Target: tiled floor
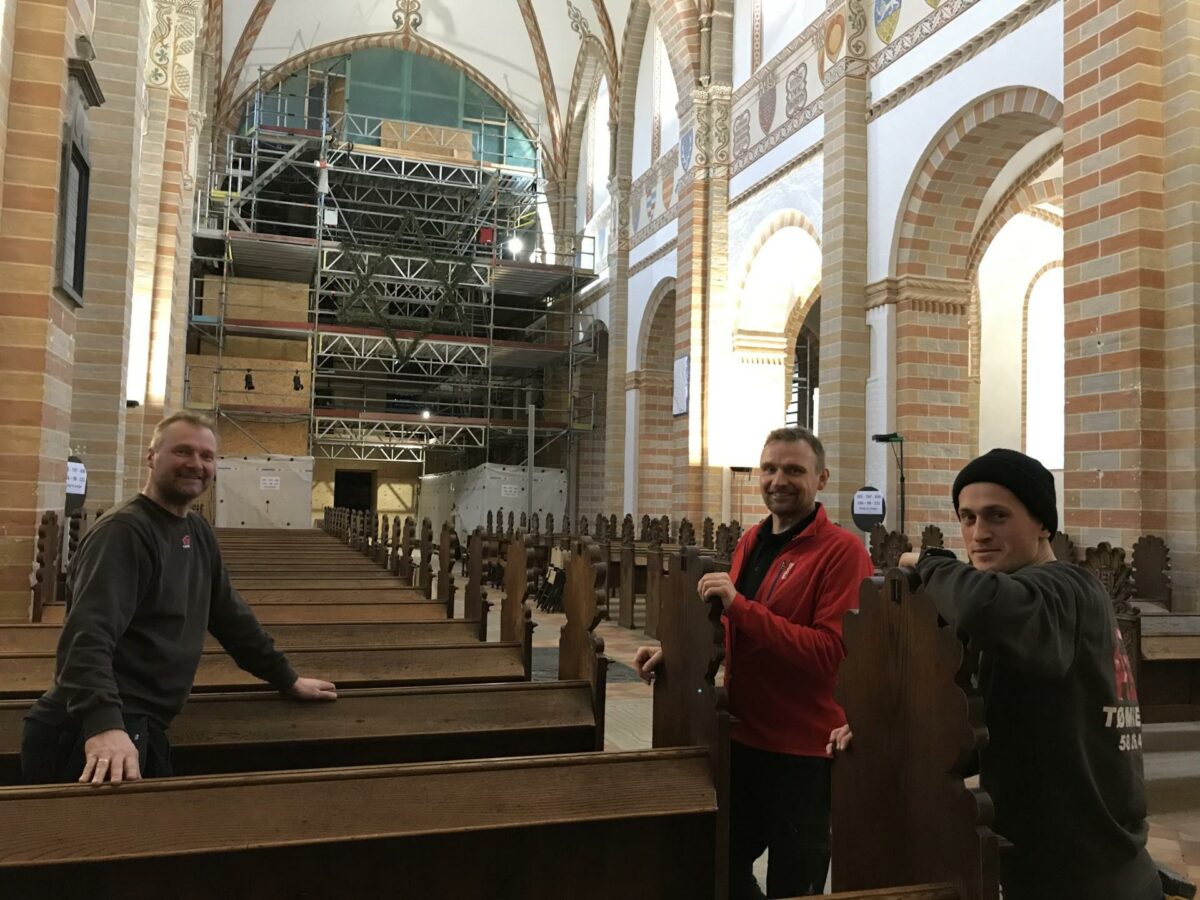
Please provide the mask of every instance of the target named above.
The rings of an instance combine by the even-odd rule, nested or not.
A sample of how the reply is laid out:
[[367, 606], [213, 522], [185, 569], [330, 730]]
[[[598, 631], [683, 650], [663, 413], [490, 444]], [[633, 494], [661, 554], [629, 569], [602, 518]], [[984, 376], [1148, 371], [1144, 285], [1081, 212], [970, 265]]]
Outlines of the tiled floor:
[[[1186, 773], [1197, 783], [1186, 801], [1179, 801], [1177, 761], [1147, 757], [1148, 780], [1160, 768], [1169, 768], [1172, 778], [1170, 810], [1156, 815], [1153, 803], [1156, 792], [1151, 790], [1150, 830], [1149, 849], [1155, 860], [1200, 883], [1200, 754], [1184, 754]], [[652, 695], [650, 686], [638, 683], [610, 683], [607, 688], [606, 723], [606, 750], [647, 749], [651, 744]], [[600, 622], [596, 633], [604, 639], [606, 655], [616, 663], [630, 667], [638, 647], [658, 643], [641, 632], [622, 628], [614, 620]], [[561, 614], [548, 614], [535, 610], [534, 647], [556, 647], [560, 629], [565, 620]], [[490, 638], [498, 638], [499, 616], [492, 615], [489, 624]], [[755, 868], [761, 880], [765, 876], [765, 856]], [[491, 592], [491, 599], [498, 604], [500, 594]], [[1176, 758], [1177, 753], [1162, 756]]]

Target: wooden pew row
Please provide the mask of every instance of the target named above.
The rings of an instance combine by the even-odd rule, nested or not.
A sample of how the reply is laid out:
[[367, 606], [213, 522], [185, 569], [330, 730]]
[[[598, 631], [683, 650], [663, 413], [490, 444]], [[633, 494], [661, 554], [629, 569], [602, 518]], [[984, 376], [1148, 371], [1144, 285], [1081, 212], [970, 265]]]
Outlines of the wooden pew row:
[[[441, 620], [445, 618], [444, 604], [436, 602], [409, 602], [375, 601], [368, 599], [360, 602], [355, 600], [336, 601], [322, 600], [293, 602], [288, 600], [253, 601], [251, 605], [260, 621], [267, 626], [286, 623], [335, 622], [358, 623], [397, 623]], [[61, 603], [46, 609], [43, 616], [43, 622], [62, 624], [65, 610]]]
[[[15, 839], [0, 846], [0, 890], [13, 894], [107, 897], [263, 897], [391, 895], [401, 882], [407, 895], [427, 897], [560, 897], [566, 885], [581, 898], [610, 897], [616, 890], [632, 896], [705, 898], [718, 896], [717, 866], [696, 863], [723, 857], [719, 778], [726, 756], [729, 716], [714, 704], [709, 660], [721, 650], [709, 628], [703, 654], [679, 652], [676, 659], [701, 659], [672, 675], [686, 691], [710, 698], [703, 728], [675, 718], [680, 734], [709, 733], [716, 742], [629, 753], [593, 753], [448, 763], [170, 779], [99, 791], [85, 786], [0, 790], [0, 826], [15, 829]], [[581, 547], [571, 560], [575, 583], [591, 582], [582, 619], [594, 624], [601, 565], [594, 547]], [[528, 852], [551, 841], [555, 850], [547, 855]], [[591, 633], [579, 638], [598, 650], [601, 642]], [[662, 852], [683, 842], [692, 853]], [[96, 839], [99, 834], [121, 835], [120, 840]]]
[[[424, 622], [372, 624], [348, 622], [329, 622], [285, 623], [271, 626], [270, 633], [280, 648], [321, 646], [327, 648], [459, 643], [486, 640], [486, 617], [474, 620], [462, 619], [453, 620], [439, 619]], [[0, 654], [23, 653], [53, 653], [57, 646], [62, 626], [44, 623], [34, 624], [0, 625]], [[210, 635], [205, 644], [206, 650], [219, 651], [220, 645]]]
[[[419, 645], [346, 647], [335, 649], [292, 648], [287, 651], [289, 659], [297, 671], [318, 675], [346, 688], [385, 685], [453, 684], [521, 681], [529, 679], [531, 672], [531, 626], [530, 637], [522, 641], [482, 642]], [[55, 653], [0, 654], [0, 699], [36, 699], [54, 681]], [[262, 689], [264, 683], [238, 668], [233, 659], [222, 651], [207, 651], [202, 654], [193, 690], [197, 692]]]
[[[591, 631], [595, 622], [578, 602], [569, 602], [560, 644], [559, 664], [564, 680], [548, 683], [501, 684], [342, 691], [337, 704], [297, 704], [272, 693], [196, 694], [172, 726], [172, 759], [180, 775], [340, 765], [355, 765], [493, 756], [555, 753], [602, 749], [607, 661]], [[22, 718], [28, 702], [0, 702], [0, 783], [16, 778]], [[575, 593], [585, 595], [595, 587], [584, 582], [575, 585]], [[575, 577], [590, 575], [586, 568]]]
[[[592, 704], [592, 687], [587, 681], [572, 681], [340, 690], [336, 704], [301, 704], [270, 692], [195, 694], [170, 729], [172, 767], [178, 776], [458, 759], [579, 752], [601, 749], [603, 740]], [[27, 701], [0, 701], [0, 785], [20, 784], [19, 745]]]

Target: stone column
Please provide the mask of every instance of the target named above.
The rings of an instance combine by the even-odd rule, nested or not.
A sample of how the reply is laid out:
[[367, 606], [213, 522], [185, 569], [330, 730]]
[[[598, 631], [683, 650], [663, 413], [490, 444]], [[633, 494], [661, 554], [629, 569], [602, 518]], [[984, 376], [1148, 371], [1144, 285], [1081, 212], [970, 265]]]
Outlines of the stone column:
[[[628, 298], [630, 234], [628, 209], [631, 179], [627, 173], [610, 178], [609, 189], [611, 202], [613, 235], [610, 244], [608, 277], [610, 311], [604, 445], [604, 462], [605, 482], [603, 500], [605, 514], [622, 516], [627, 510], [625, 498], [625, 474], [627, 411]], [[623, 135], [621, 139], [632, 142], [632, 135]]]
[[[822, 238], [821, 329], [819, 435], [826, 448], [831, 477], [822, 498], [831, 519], [845, 524], [850, 521], [853, 494], [866, 482], [866, 385], [870, 368], [870, 345], [865, 310], [867, 274], [867, 84], [866, 43], [861, 30], [852, 31], [844, 56], [826, 70], [824, 94], [824, 174]], [[848, 21], [865, 20], [861, 0], [850, 0]], [[846, 9], [844, 4], [830, 2], [830, 13]]]
[[1200, 52], [1200, 11], [1191, 0], [1169, 0], [1162, 5], [1164, 82], [1163, 99], [1164, 144], [1165, 324], [1171, 338], [1166, 346], [1167, 452], [1167, 536], [1172, 555], [1176, 610], [1200, 610], [1200, 370], [1200, 311], [1195, 300], [1200, 289], [1200, 223], [1193, 212], [1200, 203], [1200, 74], [1195, 62]]
[[1162, 55], [1164, 25], [1159, 7], [1132, 0], [1116, 0], [1098, 14], [1095, 3], [1067, 0], [1064, 7], [1064, 234], [1066, 369], [1065, 529], [1080, 547], [1104, 540], [1130, 548], [1140, 533], [1162, 533], [1167, 524], [1166, 441], [1164, 363], [1163, 82]]

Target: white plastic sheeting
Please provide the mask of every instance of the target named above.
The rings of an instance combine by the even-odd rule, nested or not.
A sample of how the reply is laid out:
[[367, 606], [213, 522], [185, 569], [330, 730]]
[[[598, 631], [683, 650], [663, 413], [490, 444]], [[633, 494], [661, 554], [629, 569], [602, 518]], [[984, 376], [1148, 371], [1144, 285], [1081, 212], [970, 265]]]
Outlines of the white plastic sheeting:
[[[519, 523], [522, 512], [527, 510], [527, 495], [528, 473], [526, 467], [485, 464], [469, 470], [422, 476], [419, 500], [419, 518], [429, 518], [437, 534], [443, 522], [452, 520], [462, 540], [477, 526], [486, 526], [488, 510], [495, 514], [502, 509], [506, 523], [509, 510], [514, 513], [514, 522]], [[534, 511], [539, 517], [543, 531], [547, 513], [554, 515], [556, 527], [561, 527], [566, 507], [567, 477], [566, 470], [536, 467], [534, 471]]]
[[215, 490], [216, 511], [215, 520], [217, 527], [272, 528], [287, 528], [304, 529], [312, 527], [312, 498], [313, 458], [308, 456], [256, 456], [252, 457], [222, 457], [218, 460]]

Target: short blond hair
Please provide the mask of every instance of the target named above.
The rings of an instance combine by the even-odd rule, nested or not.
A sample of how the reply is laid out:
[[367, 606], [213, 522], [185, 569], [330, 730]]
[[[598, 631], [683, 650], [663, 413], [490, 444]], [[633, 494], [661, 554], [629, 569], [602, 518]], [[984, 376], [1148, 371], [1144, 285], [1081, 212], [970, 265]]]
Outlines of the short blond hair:
[[150, 450], [153, 451], [160, 447], [165, 430], [177, 422], [184, 422], [196, 427], [208, 429], [217, 437], [217, 430], [214, 421], [209, 417], [201, 413], [189, 410], [182, 410], [163, 419], [155, 426], [150, 443]]

